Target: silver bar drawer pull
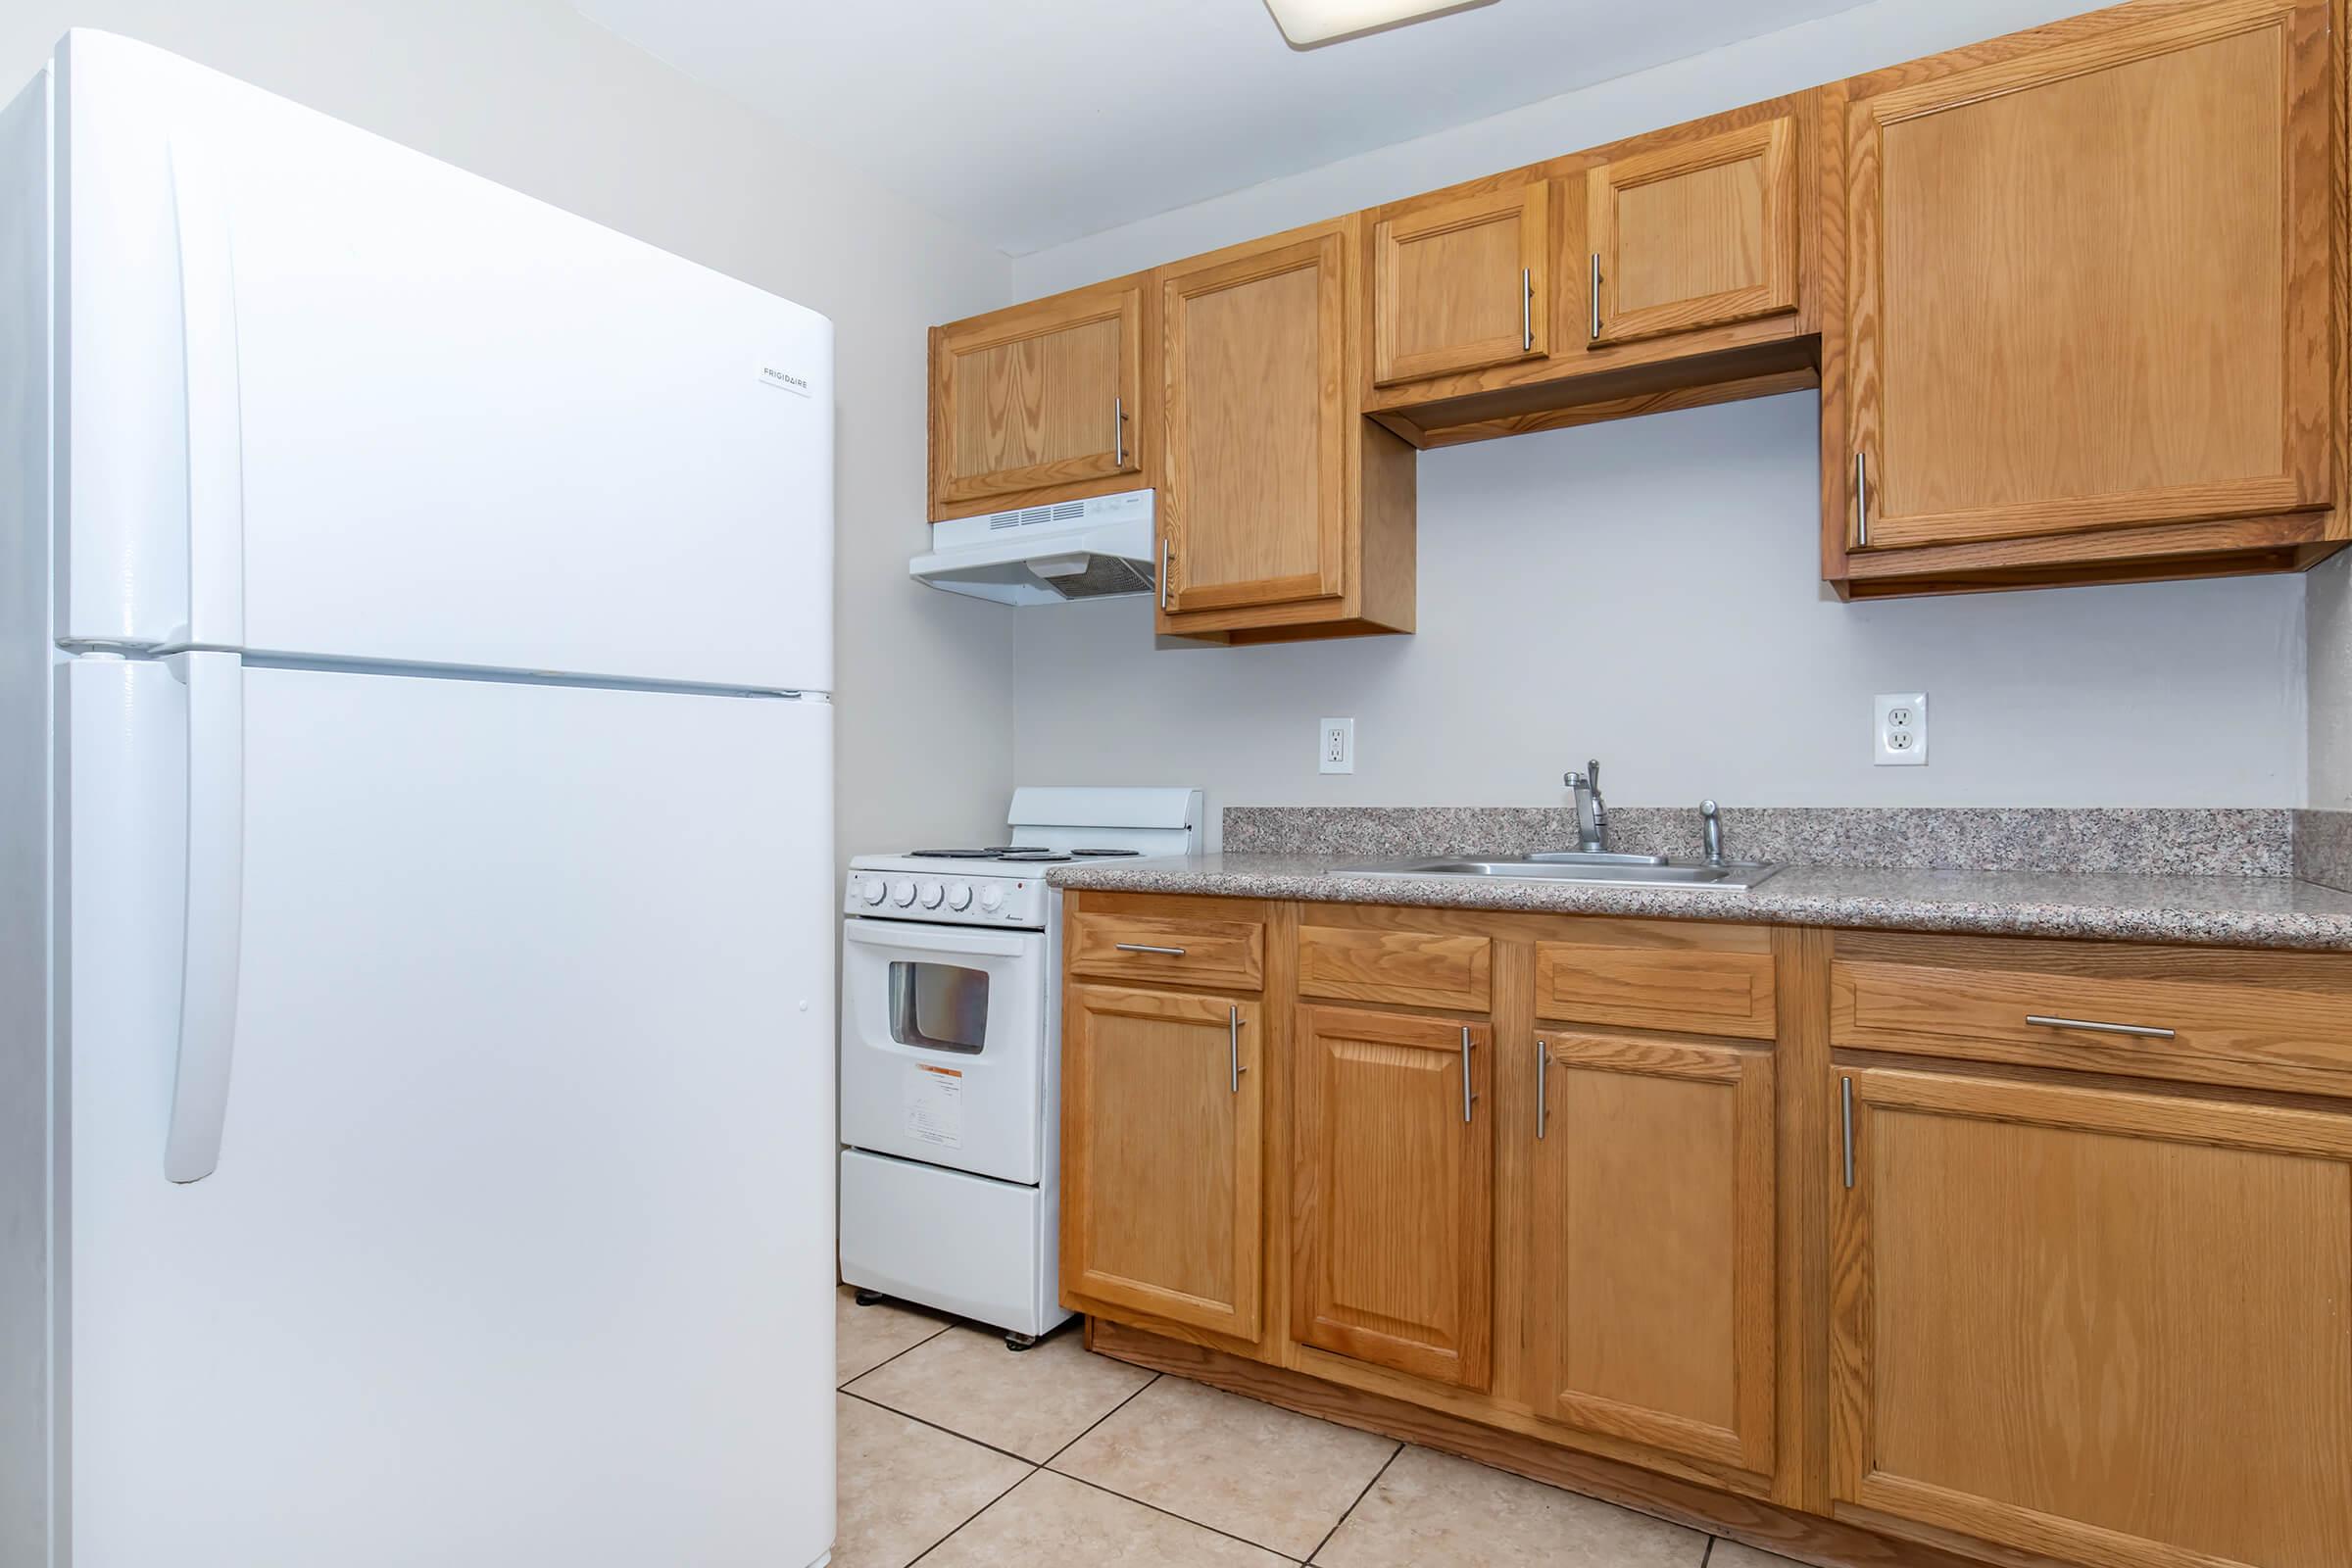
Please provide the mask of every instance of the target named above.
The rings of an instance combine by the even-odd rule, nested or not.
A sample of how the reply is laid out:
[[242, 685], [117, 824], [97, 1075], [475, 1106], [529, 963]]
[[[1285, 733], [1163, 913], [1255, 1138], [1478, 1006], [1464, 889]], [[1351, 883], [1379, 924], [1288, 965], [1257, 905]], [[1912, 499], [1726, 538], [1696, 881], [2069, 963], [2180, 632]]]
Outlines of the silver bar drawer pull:
[[2168, 1040], [2177, 1038], [2175, 1030], [2169, 1028], [2040, 1015], [2027, 1015], [2026, 1022], [2031, 1025], [2056, 1029], [2094, 1032], [2143, 1038]]
[[1185, 948], [1128, 943], [1115, 943], [1115, 950], [1121, 952], [1178, 956], [1186, 956]]
[[1229, 1058], [1230, 1092], [1238, 1095], [1240, 1075], [1243, 1069], [1239, 1060], [1238, 1039], [1239, 1025], [1238, 1005], [1229, 1005]]

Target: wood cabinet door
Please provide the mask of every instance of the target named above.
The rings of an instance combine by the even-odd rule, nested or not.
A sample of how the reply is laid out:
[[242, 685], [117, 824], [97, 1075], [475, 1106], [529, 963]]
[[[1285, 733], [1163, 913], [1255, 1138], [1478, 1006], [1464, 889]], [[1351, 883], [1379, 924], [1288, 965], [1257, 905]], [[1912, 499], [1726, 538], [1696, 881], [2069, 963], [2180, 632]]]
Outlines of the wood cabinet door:
[[1797, 241], [1794, 122], [1787, 117], [1620, 159], [1587, 172], [1590, 340], [1596, 347], [1781, 314], [1796, 309]]
[[1775, 1118], [1771, 1048], [1689, 1043], [1643, 1037], [1549, 1032], [1539, 1037], [1532, 1200], [1527, 1226], [1531, 1372], [1541, 1380], [1533, 1404], [1545, 1417], [1707, 1463], [1771, 1475], [1775, 1441]]
[[1258, 1004], [1245, 1000], [1079, 985], [1067, 987], [1064, 1005], [1061, 1276], [1063, 1295], [1091, 1311], [1098, 1302], [1245, 1340], [1258, 1334], [1261, 1276], [1261, 1021]]
[[1491, 1377], [1494, 1128], [1491, 1028], [1446, 1018], [1301, 1004], [1295, 1035], [1294, 1336], [1299, 1343], [1442, 1383], [1483, 1390]]
[[1841, 1503], [2102, 1568], [2324, 1568], [2352, 1558], [2352, 1116], [1937, 1073], [1870, 1068], [1842, 1074], [1850, 1104], [1850, 1185], [1838, 1189], [1833, 1294], [1833, 1495]]
[[1855, 548], [1940, 544], [2316, 508], [2331, 500], [2330, 271], [2337, 236], [2330, 182], [2332, 124], [2328, 4], [2275, 0], [2219, 0], [2153, 14], [2126, 8], [2049, 29], [2060, 40], [2037, 46], [2007, 39], [1882, 74], [1892, 82], [1848, 106], [1851, 453], [1843, 466]]
[[1319, 236], [1270, 246], [1164, 278], [1166, 484], [1158, 500], [1169, 562], [1162, 609], [1176, 612], [1339, 597], [1345, 590], [1348, 416], [1345, 391], [1345, 243], [1338, 226]]
[[933, 503], [947, 506], [1140, 471], [1142, 286], [1128, 285], [1063, 296], [934, 330], [932, 348]]
[[1546, 352], [1550, 240], [1548, 181], [1538, 180], [1523, 186], [1466, 197], [1377, 221], [1372, 243], [1373, 380], [1378, 386], [1544, 357]]

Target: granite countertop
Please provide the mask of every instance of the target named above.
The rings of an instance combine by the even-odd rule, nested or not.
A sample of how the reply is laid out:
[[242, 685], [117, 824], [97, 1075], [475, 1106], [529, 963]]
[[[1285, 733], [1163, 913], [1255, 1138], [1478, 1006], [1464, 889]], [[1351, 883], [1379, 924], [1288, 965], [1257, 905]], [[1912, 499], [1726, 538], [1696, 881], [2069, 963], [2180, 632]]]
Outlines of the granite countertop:
[[1810, 925], [1847, 928], [2111, 940], [2352, 952], [2352, 895], [2287, 876], [2090, 874], [2039, 871], [1896, 870], [1789, 865], [1744, 895], [1684, 888], [1602, 887], [1508, 879], [1347, 875], [1345, 868], [1379, 857], [1243, 853], [1063, 866], [1048, 874], [1061, 888]]

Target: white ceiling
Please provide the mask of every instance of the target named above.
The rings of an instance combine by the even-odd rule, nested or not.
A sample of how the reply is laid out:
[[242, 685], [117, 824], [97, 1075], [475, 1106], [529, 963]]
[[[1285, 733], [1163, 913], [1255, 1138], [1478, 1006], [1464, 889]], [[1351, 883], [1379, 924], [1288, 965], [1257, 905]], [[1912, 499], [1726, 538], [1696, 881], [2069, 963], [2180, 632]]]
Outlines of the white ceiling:
[[668, 63], [740, 98], [795, 134], [828, 148], [921, 205], [1017, 255], [1849, 8], [1858, 0], [1507, 0], [1307, 52], [1290, 49], [1260, 0], [573, 0], [580, 12]]

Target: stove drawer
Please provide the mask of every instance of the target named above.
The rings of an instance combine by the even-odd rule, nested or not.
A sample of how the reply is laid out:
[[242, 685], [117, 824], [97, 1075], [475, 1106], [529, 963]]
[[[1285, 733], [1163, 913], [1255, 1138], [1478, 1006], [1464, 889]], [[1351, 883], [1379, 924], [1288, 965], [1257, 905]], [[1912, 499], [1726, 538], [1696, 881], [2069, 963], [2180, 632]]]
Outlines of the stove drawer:
[[1074, 974], [1131, 983], [1157, 983], [1244, 991], [1262, 989], [1264, 925], [1260, 906], [1250, 902], [1187, 899], [1155, 899], [1130, 906], [1104, 907], [1092, 899], [1081, 902], [1069, 922], [1067, 967]]

